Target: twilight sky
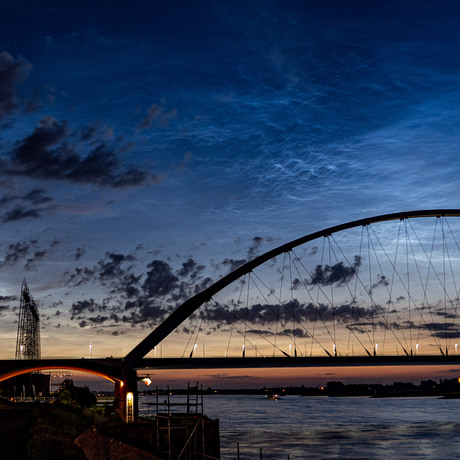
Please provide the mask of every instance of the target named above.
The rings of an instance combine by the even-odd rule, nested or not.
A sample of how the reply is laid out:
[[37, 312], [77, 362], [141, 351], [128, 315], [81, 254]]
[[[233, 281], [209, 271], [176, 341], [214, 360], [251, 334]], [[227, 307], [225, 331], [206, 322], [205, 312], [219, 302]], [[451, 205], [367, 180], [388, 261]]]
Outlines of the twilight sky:
[[[397, 1], [374, 2], [364, 1], [138, 1], [134, 2], [71, 0], [66, 2], [17, 0], [0, 4], [0, 216], [2, 228], [0, 263], [1, 358], [14, 357], [20, 286], [25, 277], [40, 309], [42, 321], [42, 356], [85, 356], [91, 341], [94, 356], [125, 355], [175, 305], [230, 270], [234, 262], [248, 259], [295, 238], [332, 225], [389, 212], [436, 208], [458, 208], [460, 89], [459, 2]], [[162, 304], [165, 293], [175, 301]]]

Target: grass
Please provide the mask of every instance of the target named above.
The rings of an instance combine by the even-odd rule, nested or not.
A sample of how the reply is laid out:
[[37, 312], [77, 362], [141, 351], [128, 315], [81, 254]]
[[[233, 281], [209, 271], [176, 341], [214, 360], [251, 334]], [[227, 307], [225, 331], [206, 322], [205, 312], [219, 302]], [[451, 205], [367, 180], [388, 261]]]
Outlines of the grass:
[[40, 406], [35, 409], [34, 416], [35, 421], [29, 435], [29, 439], [27, 443], [27, 454], [29, 459], [36, 460], [73, 459], [77, 460], [85, 459], [85, 457], [79, 448], [74, 444], [74, 440], [88, 429], [98, 424], [106, 423], [105, 419], [95, 411], [58, 404], [46, 404]]

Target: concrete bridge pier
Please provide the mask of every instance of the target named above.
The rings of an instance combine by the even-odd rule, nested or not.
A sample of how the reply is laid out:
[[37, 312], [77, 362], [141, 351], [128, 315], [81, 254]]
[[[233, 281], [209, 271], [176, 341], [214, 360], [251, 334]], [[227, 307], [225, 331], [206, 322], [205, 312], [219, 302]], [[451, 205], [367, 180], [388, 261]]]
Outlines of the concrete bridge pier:
[[117, 408], [116, 410], [121, 419], [128, 423], [132, 423], [138, 420], [138, 401], [137, 378], [137, 373], [135, 369], [123, 368], [123, 376], [122, 380], [116, 380], [115, 383], [114, 400]]

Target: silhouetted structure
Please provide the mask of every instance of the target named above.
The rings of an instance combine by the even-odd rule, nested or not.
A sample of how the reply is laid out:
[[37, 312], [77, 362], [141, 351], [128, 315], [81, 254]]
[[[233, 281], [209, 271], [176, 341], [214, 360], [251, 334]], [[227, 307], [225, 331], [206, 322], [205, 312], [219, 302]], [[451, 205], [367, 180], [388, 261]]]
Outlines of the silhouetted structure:
[[[44, 359], [25, 358], [27, 343], [19, 337], [21, 333], [37, 342], [39, 353], [38, 312], [25, 283], [21, 303], [28, 306], [21, 310], [21, 315], [29, 315], [30, 326], [22, 319], [18, 327], [17, 360], [0, 360], [0, 382], [23, 373], [51, 369], [80, 370], [109, 378], [115, 382], [114, 394], [120, 417], [128, 423], [136, 422], [138, 411], [138, 370], [146, 369], [210, 369], [346, 367], [363, 366], [460, 365], [460, 350], [453, 334], [459, 322], [457, 278], [454, 267], [458, 266], [460, 222], [452, 228], [447, 218], [460, 217], [460, 209], [437, 209], [392, 213], [353, 221], [331, 227], [300, 237], [247, 261], [241, 259], [242, 264], [213, 284], [201, 283], [195, 287], [194, 294], [175, 309], [143, 340], [124, 357], [107, 357], [103, 359], [48, 358]], [[181, 357], [156, 357], [156, 347], [176, 330], [190, 336]], [[211, 335], [215, 331], [224, 332], [223, 323], [230, 339], [215, 341], [212, 356], [202, 357], [194, 356], [199, 331]], [[179, 327], [186, 321], [195, 321], [197, 310], [202, 307], [200, 322], [209, 320], [207, 327]], [[253, 356], [247, 355], [246, 344], [253, 348]], [[35, 326], [35, 334], [26, 335], [31, 325]], [[305, 257], [311, 257], [311, 266], [304, 265]], [[254, 341], [256, 335], [264, 341], [262, 346]], [[240, 333], [243, 337], [243, 352], [241, 356]], [[422, 219], [417, 229], [412, 221]], [[214, 330], [213, 321], [220, 321]], [[273, 295], [274, 302], [265, 298]], [[293, 249], [303, 254], [300, 258]], [[243, 293], [246, 300], [240, 303]], [[311, 343], [307, 352], [307, 340]], [[147, 357], [154, 350], [154, 356]]]
[[[20, 360], [41, 359], [40, 336], [40, 320], [37, 306], [30, 293], [26, 280], [24, 280], [21, 289], [19, 317], [15, 359]], [[49, 395], [49, 390], [50, 376], [37, 373], [28, 373], [13, 377], [3, 387], [5, 394], [12, 397], [33, 398], [41, 397]]]
[[21, 290], [20, 302], [20, 306], [18, 326], [16, 350], [15, 359], [40, 359], [41, 355], [40, 344], [40, 320], [37, 306], [30, 294], [26, 280], [24, 279]]
[[120, 425], [111, 425], [101, 428], [98, 436], [91, 432], [82, 443], [91, 443], [89, 450], [98, 448], [98, 445], [107, 445], [106, 452], [115, 439], [128, 445], [134, 446], [153, 455], [158, 459], [177, 460], [203, 460], [220, 459], [220, 447], [219, 420], [213, 420], [203, 414], [203, 391], [198, 389], [198, 383], [196, 387], [188, 386], [186, 394], [187, 398], [180, 402], [171, 400], [169, 388], [160, 398], [158, 388], [156, 390], [156, 401], [148, 404], [154, 408], [155, 413], [150, 420], [144, 419], [136, 423]]

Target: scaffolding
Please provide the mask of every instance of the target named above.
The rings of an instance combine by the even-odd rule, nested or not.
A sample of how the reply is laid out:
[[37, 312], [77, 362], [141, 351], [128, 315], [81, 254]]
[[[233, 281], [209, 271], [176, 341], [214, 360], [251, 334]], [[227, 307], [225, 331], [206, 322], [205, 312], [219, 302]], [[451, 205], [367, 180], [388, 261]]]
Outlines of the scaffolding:
[[188, 460], [203, 459], [220, 459], [219, 436], [219, 425], [218, 420], [211, 420], [203, 414], [203, 392], [199, 390], [198, 386], [187, 388], [187, 398], [185, 402], [171, 402], [169, 387], [165, 399], [161, 402], [157, 388], [156, 395], [156, 402], [152, 403], [156, 408], [154, 419], [156, 434], [156, 454], [165, 459], [170, 460], [184, 459]]
[[40, 359], [41, 355], [40, 342], [40, 320], [37, 306], [30, 294], [29, 288], [25, 279], [24, 278], [21, 289], [20, 304], [18, 327], [15, 359]]

